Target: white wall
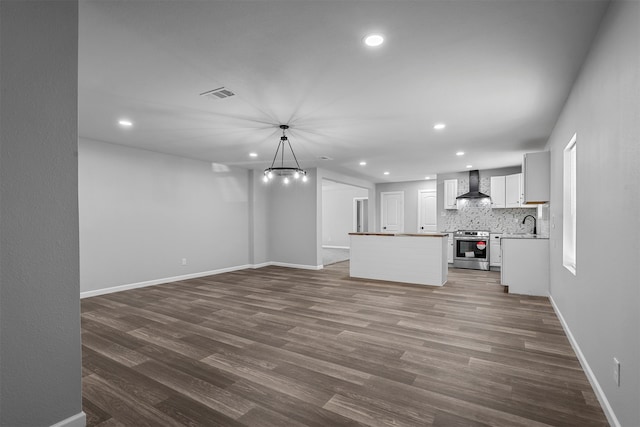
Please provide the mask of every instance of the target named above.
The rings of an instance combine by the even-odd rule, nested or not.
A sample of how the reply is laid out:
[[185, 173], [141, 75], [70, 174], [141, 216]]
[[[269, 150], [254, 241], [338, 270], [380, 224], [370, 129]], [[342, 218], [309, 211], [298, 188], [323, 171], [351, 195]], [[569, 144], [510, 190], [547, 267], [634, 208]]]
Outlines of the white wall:
[[48, 426], [67, 420], [67, 425], [84, 426], [81, 397], [81, 351], [78, 265], [77, 144], [78, 1], [3, 1], [0, 5], [0, 232], [0, 407], [0, 426]]
[[263, 172], [251, 170], [249, 174], [250, 185], [249, 198], [250, 203], [249, 208], [249, 212], [250, 222], [249, 226], [250, 264], [257, 266], [263, 265], [270, 261], [269, 254], [269, 239], [270, 235], [269, 226], [269, 220], [270, 216], [268, 202], [269, 202], [268, 191], [263, 180]]
[[[404, 232], [409, 233], [418, 233], [418, 194], [419, 190], [436, 190], [436, 180], [421, 180], [419, 181], [414, 181], [376, 184], [375, 188], [377, 203], [375, 206], [376, 211], [378, 214], [375, 223], [375, 230], [370, 229], [371, 232], [380, 232], [381, 228], [380, 219], [381, 215], [380, 192], [400, 191], [404, 191]], [[437, 193], [437, 203], [441, 203], [442, 193]]]
[[343, 184], [331, 184], [322, 186], [322, 246], [335, 246], [350, 247], [350, 241], [348, 233], [353, 232], [354, 198], [364, 198], [368, 197], [368, 190], [363, 188], [356, 187]]
[[[588, 56], [549, 141], [551, 156], [551, 295], [584, 357], [620, 424], [624, 426], [640, 426], [640, 252], [637, 245], [640, 240], [640, 108], [640, 1], [613, 1], [610, 6]], [[563, 150], [575, 132], [577, 135], [577, 276], [573, 275], [562, 266], [562, 168]], [[613, 381], [613, 357], [621, 361], [621, 384], [618, 388]]]
[[262, 183], [262, 191], [267, 191], [268, 203], [267, 201], [268, 211], [267, 219], [268, 229], [269, 257], [271, 262], [316, 268], [320, 265], [317, 261], [318, 257], [318, 249], [317, 222], [319, 217], [318, 192], [321, 192], [321, 183], [318, 179], [316, 170], [311, 168], [308, 172], [309, 181], [305, 183], [295, 181], [286, 186], [278, 182]]
[[[249, 263], [249, 173], [244, 170], [91, 140], [81, 139], [79, 146], [80, 275], [82, 292], [121, 286], [245, 265]], [[187, 258], [187, 265], [182, 265], [182, 258]]]

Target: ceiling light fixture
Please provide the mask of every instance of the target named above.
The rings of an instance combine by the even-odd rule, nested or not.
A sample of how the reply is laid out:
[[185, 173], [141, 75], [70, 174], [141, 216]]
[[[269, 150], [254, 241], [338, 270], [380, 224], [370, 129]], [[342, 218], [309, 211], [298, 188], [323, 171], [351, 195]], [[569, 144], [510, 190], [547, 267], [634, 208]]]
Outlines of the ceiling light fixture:
[[364, 43], [368, 46], [371, 47], [375, 47], [379, 46], [384, 43], [384, 38], [382, 35], [378, 34], [369, 34], [371, 35], [367, 35], [364, 39]]
[[361, 166], [365, 166], [367, 163], [364, 161], [362, 161], [358, 164]]
[[[290, 143], [284, 132], [290, 127], [284, 124], [279, 126], [282, 131], [282, 135], [280, 138], [279, 144], [270, 167], [264, 170], [263, 182], [268, 182], [276, 176], [284, 177], [282, 181], [285, 184], [289, 184], [290, 180], [289, 177], [293, 177], [296, 181], [301, 178], [304, 183], [308, 180], [306, 170], [301, 169]], [[284, 154], [286, 146], [288, 146], [295, 162], [296, 166], [286, 167], [284, 165]], [[279, 152], [280, 152], [280, 166], [276, 166], [275, 167]]]
[[435, 124], [433, 128], [436, 130], [441, 130], [445, 128], [446, 126], [446, 124], [442, 123], [438, 123], [436, 124]]
[[250, 152], [252, 153], [249, 153], [249, 156], [254, 158], [258, 156], [258, 154], [254, 152]]
[[386, 172], [385, 170], [384, 175], [388, 175], [391, 173], [387, 171]]
[[469, 164], [465, 166], [467, 167], [466, 168], [470, 169], [470, 168], [474, 167], [473, 166]]
[[455, 153], [457, 154], [455, 155], [459, 156], [463, 156], [465, 153], [462, 151], [460, 151]]
[[134, 124], [131, 121], [124, 119], [118, 121], [119, 125], [123, 126], [124, 127], [130, 127]]

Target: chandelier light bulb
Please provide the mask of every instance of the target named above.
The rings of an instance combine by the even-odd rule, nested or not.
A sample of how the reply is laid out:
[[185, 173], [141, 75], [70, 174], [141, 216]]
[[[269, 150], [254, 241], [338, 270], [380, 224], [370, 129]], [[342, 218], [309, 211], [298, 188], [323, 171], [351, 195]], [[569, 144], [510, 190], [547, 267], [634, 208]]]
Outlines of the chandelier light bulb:
[[271, 179], [273, 178], [273, 174], [270, 170], [267, 175], [268, 178]]
[[265, 175], [263, 176], [263, 180], [266, 184], [266, 182], [269, 182], [269, 177], [268, 179], [267, 175]]
[[307, 182], [308, 179], [306, 175], [305, 174], [302, 178], [303, 183], [304, 182]]
[[283, 179], [283, 183], [285, 184], [289, 184], [289, 179], [290, 178], [286, 177]]
[[299, 179], [300, 175], [298, 171], [297, 170], [294, 174], [294, 178], [297, 179]]

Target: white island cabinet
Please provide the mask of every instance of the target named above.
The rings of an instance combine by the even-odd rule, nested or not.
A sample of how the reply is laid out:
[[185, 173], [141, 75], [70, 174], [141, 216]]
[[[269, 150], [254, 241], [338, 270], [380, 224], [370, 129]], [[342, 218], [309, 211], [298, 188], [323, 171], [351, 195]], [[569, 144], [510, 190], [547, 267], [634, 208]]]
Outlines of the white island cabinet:
[[410, 283], [424, 285], [442, 286], [446, 283], [448, 276], [447, 252], [448, 244], [448, 235], [443, 233], [411, 234], [376, 233], [349, 233], [351, 242], [350, 249], [350, 276], [352, 277]]
[[508, 293], [549, 297], [550, 272], [549, 263], [549, 238], [533, 238], [511, 237], [503, 235], [501, 242], [502, 257], [501, 262], [501, 281], [502, 285], [508, 286]]

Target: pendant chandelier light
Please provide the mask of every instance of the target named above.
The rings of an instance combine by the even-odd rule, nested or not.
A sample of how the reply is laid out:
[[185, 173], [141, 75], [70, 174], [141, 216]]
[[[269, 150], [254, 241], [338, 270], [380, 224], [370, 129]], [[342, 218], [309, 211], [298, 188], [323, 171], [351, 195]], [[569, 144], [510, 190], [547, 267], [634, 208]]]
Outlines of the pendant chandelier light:
[[[264, 170], [263, 182], [269, 182], [276, 177], [282, 177], [282, 182], [288, 185], [292, 178], [296, 180], [300, 179], [305, 183], [307, 180], [307, 173], [305, 170], [301, 169], [294, 152], [288, 139], [284, 132], [290, 127], [287, 125], [279, 125], [280, 129], [282, 129], [282, 134], [274, 158], [270, 167]], [[295, 162], [295, 167], [286, 167], [284, 164], [285, 149], [287, 145]], [[280, 167], [276, 164], [280, 153]]]

